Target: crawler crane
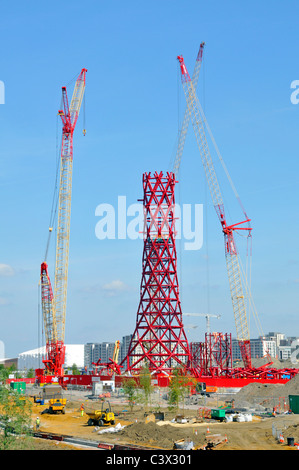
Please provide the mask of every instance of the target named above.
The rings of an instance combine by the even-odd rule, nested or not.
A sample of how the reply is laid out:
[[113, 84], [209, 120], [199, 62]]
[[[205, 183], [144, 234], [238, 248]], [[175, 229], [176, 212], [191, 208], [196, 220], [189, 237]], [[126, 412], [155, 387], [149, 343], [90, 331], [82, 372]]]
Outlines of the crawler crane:
[[84, 67], [81, 71], [76, 81], [71, 102], [69, 106], [66, 86], [62, 88], [62, 98], [63, 108], [58, 112], [62, 121], [62, 138], [60, 164], [60, 176], [58, 210], [57, 236], [56, 245], [56, 256], [54, 289], [53, 293], [46, 260], [41, 265], [41, 301], [46, 343], [46, 357], [43, 361], [48, 375], [62, 376], [65, 357], [65, 346], [64, 342], [67, 293], [67, 287], [69, 252], [70, 226], [72, 182], [73, 150], [73, 136], [80, 110], [85, 88], [86, 70]]
[[222, 195], [208, 145], [205, 132], [204, 121], [200, 111], [201, 108], [197, 96], [194, 85], [190, 77], [182, 56], [178, 56], [178, 60], [180, 64], [181, 78], [187, 104], [187, 108], [190, 115], [197, 143], [200, 153], [215, 210], [219, 219], [224, 236], [226, 262], [232, 302], [238, 341], [245, 369], [246, 368], [251, 368], [251, 359], [250, 338], [247, 315], [242, 283], [241, 269], [240, 269], [238, 252], [234, 237], [234, 230], [244, 230], [250, 233], [252, 229], [249, 225], [243, 226], [250, 223], [250, 219], [231, 225], [227, 223]]

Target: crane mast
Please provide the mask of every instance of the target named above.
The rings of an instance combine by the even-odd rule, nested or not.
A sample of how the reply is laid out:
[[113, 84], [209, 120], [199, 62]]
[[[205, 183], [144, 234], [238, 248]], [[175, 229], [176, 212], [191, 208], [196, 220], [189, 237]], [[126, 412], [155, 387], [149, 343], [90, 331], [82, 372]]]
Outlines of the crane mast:
[[54, 298], [50, 278], [48, 272], [48, 266], [46, 262], [41, 263], [41, 300], [46, 342], [46, 357], [43, 361], [48, 374], [59, 376], [63, 376], [63, 367], [65, 356], [65, 348], [64, 341], [58, 339], [56, 317], [54, 313]]
[[44, 322], [46, 342], [46, 359], [43, 361], [49, 373], [56, 375], [63, 375], [63, 366], [65, 358], [65, 347], [64, 342], [67, 293], [68, 264], [69, 256], [70, 223], [71, 205], [72, 181], [73, 153], [73, 135], [78, 118], [85, 89], [86, 70], [84, 67], [81, 71], [76, 81], [70, 106], [69, 107], [67, 91], [66, 87], [62, 87], [62, 97], [63, 109], [58, 111], [62, 121], [62, 137], [60, 167], [60, 175], [57, 231], [55, 273], [54, 286], [54, 295], [53, 293], [49, 275], [47, 263], [44, 261], [41, 266], [41, 286], [42, 308]]
[[180, 64], [181, 78], [188, 108], [190, 115], [197, 143], [199, 149], [207, 180], [213, 203], [224, 234], [225, 254], [231, 297], [236, 327], [237, 337], [244, 365], [247, 369], [251, 367], [250, 337], [244, 296], [243, 292], [242, 281], [237, 248], [234, 237], [234, 230], [251, 230], [251, 228], [242, 226], [243, 224], [251, 222], [249, 219], [233, 225], [227, 224], [222, 195], [206, 138], [203, 120], [200, 113], [200, 107], [194, 86], [190, 77], [182, 56], [178, 56], [178, 60]]

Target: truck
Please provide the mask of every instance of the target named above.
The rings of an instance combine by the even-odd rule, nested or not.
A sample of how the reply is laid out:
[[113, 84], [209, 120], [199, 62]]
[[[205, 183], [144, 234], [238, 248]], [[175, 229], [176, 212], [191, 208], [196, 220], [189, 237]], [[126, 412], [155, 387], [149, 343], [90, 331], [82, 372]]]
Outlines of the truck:
[[49, 406], [48, 411], [50, 414], [54, 414], [59, 412], [63, 414], [65, 414], [66, 400], [65, 398], [53, 398], [49, 400]]
[[88, 426], [93, 426], [91, 425], [99, 426], [110, 425], [114, 425], [115, 423], [115, 416], [111, 409], [111, 406], [109, 401], [104, 401], [103, 400], [102, 405], [100, 410], [94, 410], [86, 413], [89, 417], [88, 422]]
[[52, 414], [59, 413], [65, 414], [66, 403], [67, 401], [63, 396], [63, 391], [62, 387], [58, 384], [48, 384], [43, 387], [42, 394], [42, 399], [44, 402], [47, 400], [49, 405], [48, 409], [48, 413]]

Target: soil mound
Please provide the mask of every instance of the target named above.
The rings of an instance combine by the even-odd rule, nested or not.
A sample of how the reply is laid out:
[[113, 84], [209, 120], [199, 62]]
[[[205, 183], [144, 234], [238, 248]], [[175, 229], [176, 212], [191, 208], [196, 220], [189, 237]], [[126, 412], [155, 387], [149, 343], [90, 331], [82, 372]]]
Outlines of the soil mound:
[[270, 407], [275, 405], [274, 399], [276, 401], [284, 396], [285, 399], [288, 403], [288, 395], [299, 395], [299, 373], [294, 378], [290, 380], [285, 384], [272, 384], [252, 383], [244, 387], [236, 394], [234, 398], [236, 407], [248, 407], [252, 406], [256, 408], [259, 403], [266, 407]]
[[193, 441], [194, 445], [198, 445], [200, 441], [204, 441], [204, 431], [198, 432], [196, 435], [193, 428], [189, 428], [180, 429], [167, 424], [160, 426], [153, 422], [144, 423], [138, 422], [127, 426], [121, 431], [117, 435], [130, 441], [140, 445], [144, 445], [153, 446], [165, 449], [172, 449], [174, 442], [180, 439], [188, 439]]

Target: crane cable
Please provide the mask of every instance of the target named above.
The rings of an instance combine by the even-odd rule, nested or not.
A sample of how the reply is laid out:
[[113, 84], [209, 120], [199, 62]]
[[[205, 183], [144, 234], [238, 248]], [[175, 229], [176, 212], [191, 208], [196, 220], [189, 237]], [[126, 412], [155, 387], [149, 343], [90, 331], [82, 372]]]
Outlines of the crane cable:
[[[246, 269], [244, 269], [241, 259], [239, 259], [241, 270], [241, 274], [243, 279], [243, 283], [245, 287], [245, 291], [249, 309], [252, 313], [256, 323], [257, 328], [261, 336], [265, 336], [264, 335], [258, 314], [252, 297], [251, 290], [252, 259], [252, 237], [250, 230], [247, 236], [247, 252]], [[199, 101], [198, 101], [201, 114], [202, 114], [203, 121], [208, 131], [219, 159], [225, 172], [232, 189], [238, 201], [244, 215], [248, 220], [248, 217], [235, 186], [230, 175], [214, 138], [211, 130], [206, 119], [204, 112]], [[248, 228], [250, 228], [250, 222], [248, 222]], [[239, 236], [243, 236], [241, 234], [237, 232]], [[251, 244], [249, 247], [249, 241]]]
[[58, 116], [57, 114], [56, 123], [56, 155], [57, 153], [56, 160], [56, 170], [54, 190], [53, 194], [52, 205], [50, 214], [49, 229], [44, 260], [46, 261], [48, 253], [50, 242], [51, 236], [53, 229], [54, 222], [56, 219], [59, 197], [58, 185], [58, 181], [60, 166], [60, 159], [61, 145], [59, 148], [58, 141]]
[[[205, 238], [206, 252], [205, 257], [206, 255], [206, 274], [207, 290], [206, 294], [207, 298], [207, 314], [211, 314], [211, 297], [210, 292], [211, 288], [210, 283], [210, 268], [209, 247], [208, 226], [208, 222], [209, 216], [207, 208], [208, 206], [208, 185], [207, 180], [204, 176], [205, 205], [206, 206], [205, 215]], [[203, 90], [202, 94], [203, 104], [203, 109], [206, 110], [206, 87], [205, 78], [206, 62], [204, 59], [202, 62], [203, 67], [202, 68], [202, 84]], [[202, 124], [205, 125], [205, 122]]]
[[212, 141], [218, 157], [226, 174], [227, 177], [233, 191], [236, 197], [245, 216], [247, 220], [249, 218], [248, 217], [245, 210], [235, 186], [229, 173], [221, 154], [218, 147], [211, 130], [205, 116], [204, 112], [200, 103], [198, 99], [199, 108], [202, 115], [203, 121], [205, 124], [209, 134]]
[[[52, 205], [50, 214], [49, 229], [44, 260], [46, 262], [48, 254], [53, 227], [56, 216], [58, 205], [59, 198], [58, 195], [58, 178], [60, 167], [60, 148], [58, 142], [58, 116], [57, 114], [56, 121], [56, 170], [54, 190], [53, 194]], [[40, 364], [40, 357], [42, 353], [40, 351], [41, 344], [43, 344], [44, 330], [44, 324], [41, 318], [42, 314], [41, 303], [41, 277], [40, 275], [38, 286], [38, 348], [39, 352], [38, 355]], [[41, 329], [41, 338], [40, 335], [40, 327]]]
[[[243, 278], [243, 283], [245, 287], [246, 297], [248, 305], [254, 316], [257, 328], [261, 335], [263, 336], [263, 332], [254, 302], [252, 297], [251, 290], [251, 282], [252, 262], [252, 239], [251, 230], [249, 230], [247, 237], [247, 251], [246, 268], [245, 272], [240, 258], [241, 273]], [[226, 166], [217, 144], [211, 130], [206, 118], [204, 111], [199, 100], [198, 101], [199, 109], [202, 116], [203, 123], [208, 131], [210, 137], [214, 147], [217, 155], [223, 168], [230, 185], [237, 200], [246, 219], [248, 224], [248, 228], [251, 228], [249, 219], [229, 172]], [[236, 233], [240, 236], [242, 235], [236, 229]], [[249, 241], [251, 244], [249, 247]]]
[[[44, 260], [46, 261], [48, 253], [52, 231], [56, 217], [58, 207], [59, 199], [58, 180], [60, 172], [60, 165], [61, 149], [62, 143], [60, 139], [60, 146], [58, 140], [58, 124], [59, 118], [57, 113], [56, 120], [56, 172], [54, 190], [51, 210], [50, 217], [48, 238], [47, 240], [45, 256]], [[85, 136], [86, 132], [85, 117], [85, 95], [84, 93], [83, 104], [83, 135]], [[68, 83], [66, 86], [67, 87], [75, 81], [78, 78], [79, 74], [78, 72]], [[60, 105], [60, 109], [62, 109], [63, 102], [63, 98], [61, 97]]]
[[[51, 236], [58, 208], [59, 200], [59, 195], [58, 182], [60, 171], [61, 150], [62, 142], [58, 143], [58, 124], [59, 118], [57, 113], [56, 120], [56, 170], [54, 190], [53, 194], [52, 205], [50, 214], [49, 229], [45, 252], [44, 261], [46, 261], [48, 254], [50, 244]], [[83, 135], [87, 134], [86, 133], [85, 122], [85, 94], [84, 96], [83, 109], [84, 113], [83, 120]], [[80, 73], [78, 73], [68, 82], [67, 87], [75, 81], [78, 77]], [[63, 103], [63, 99], [61, 96], [60, 105], [60, 109], [62, 109]]]

